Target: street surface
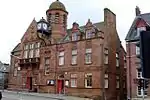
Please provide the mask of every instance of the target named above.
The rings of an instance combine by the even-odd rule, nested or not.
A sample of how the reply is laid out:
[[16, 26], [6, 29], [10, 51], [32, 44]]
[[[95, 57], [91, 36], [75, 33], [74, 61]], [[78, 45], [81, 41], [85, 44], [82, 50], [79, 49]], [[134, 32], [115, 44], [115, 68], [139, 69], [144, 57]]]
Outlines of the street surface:
[[61, 94], [55, 94], [41, 93], [36, 93], [26, 92], [22, 92], [10, 91], [4, 90], [2, 93], [3, 98], [1, 99], [4, 100], [92, 100], [87, 98], [82, 98], [70, 96], [66, 96]]
[[13, 93], [3, 93], [3, 97], [2, 100], [62, 100], [60, 99], [50, 98], [46, 97], [34, 96], [29, 95], [25, 94], [21, 94], [17, 93], [19, 94]]

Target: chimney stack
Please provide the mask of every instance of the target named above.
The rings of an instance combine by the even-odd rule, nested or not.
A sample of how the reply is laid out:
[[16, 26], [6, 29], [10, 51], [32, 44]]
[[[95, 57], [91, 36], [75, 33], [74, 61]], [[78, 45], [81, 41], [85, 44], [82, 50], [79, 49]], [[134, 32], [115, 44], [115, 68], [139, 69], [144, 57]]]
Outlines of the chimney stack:
[[136, 12], [136, 16], [140, 15], [141, 13], [141, 12], [138, 6], [137, 5], [135, 10]]

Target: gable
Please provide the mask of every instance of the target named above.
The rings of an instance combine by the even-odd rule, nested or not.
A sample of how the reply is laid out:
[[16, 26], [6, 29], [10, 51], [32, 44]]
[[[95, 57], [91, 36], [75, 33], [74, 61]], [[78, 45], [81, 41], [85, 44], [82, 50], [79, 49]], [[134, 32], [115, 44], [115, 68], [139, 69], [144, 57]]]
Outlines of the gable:
[[150, 24], [150, 13], [145, 13], [147, 14], [140, 14], [138, 17], [137, 15], [133, 22], [129, 30], [125, 39], [127, 41], [133, 41], [137, 39], [136, 34], [137, 36], [136, 28], [138, 27], [149, 26]]
[[21, 42], [25, 42], [37, 40], [38, 39], [37, 34], [37, 23], [34, 18], [33, 20], [29, 26], [21, 39]]

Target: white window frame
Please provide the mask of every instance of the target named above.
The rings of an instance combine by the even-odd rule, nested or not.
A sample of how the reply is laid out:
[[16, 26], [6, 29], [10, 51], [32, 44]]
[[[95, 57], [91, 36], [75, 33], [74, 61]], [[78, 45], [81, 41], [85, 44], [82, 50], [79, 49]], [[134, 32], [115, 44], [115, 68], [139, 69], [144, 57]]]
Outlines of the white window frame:
[[49, 74], [50, 64], [50, 57], [45, 57], [44, 59], [44, 63], [45, 75], [49, 75], [50, 73]]
[[35, 45], [35, 57], [39, 57], [40, 55], [40, 42], [37, 42]]
[[75, 50], [72, 50], [72, 65], [77, 64], [77, 49], [73, 49]]
[[59, 63], [60, 67], [62, 65], [64, 65], [64, 51], [60, 51], [59, 54]]
[[109, 61], [108, 54], [108, 49], [105, 48], [104, 51], [104, 64], [108, 64], [108, 59]]
[[29, 58], [33, 58], [34, 56], [34, 50], [32, 48], [29, 52]]
[[72, 33], [72, 41], [77, 41], [78, 39], [78, 33]]
[[140, 47], [136, 46], [136, 55], [140, 55]]
[[24, 58], [28, 58], [28, 50], [24, 50]]
[[105, 74], [104, 78], [105, 76], [105, 86], [103, 87], [108, 88], [109, 88], [109, 78], [108, 74]]
[[[86, 74], [85, 75], [85, 88], [92, 88], [92, 73], [88, 73]], [[88, 81], [89, 80], [88, 77], [91, 76], [90, 79], [91, 77], [91, 86], [87, 86], [88, 84], [87, 80]]]
[[93, 33], [92, 32], [91, 30], [87, 30], [86, 33], [86, 39], [88, 39], [92, 38]]
[[24, 51], [23, 55], [25, 56], [22, 57], [27, 58], [28, 58], [29, 46], [30, 45], [26, 44], [24, 46]]
[[71, 74], [70, 78], [71, 76], [70, 83], [70, 87], [77, 87], [77, 74]]
[[92, 48], [87, 48], [85, 52], [85, 63], [88, 64], [92, 63]]
[[39, 57], [40, 55], [40, 49], [38, 48], [39, 49], [35, 49], [35, 57]]
[[119, 60], [120, 59], [116, 58], [116, 67], [119, 67]]

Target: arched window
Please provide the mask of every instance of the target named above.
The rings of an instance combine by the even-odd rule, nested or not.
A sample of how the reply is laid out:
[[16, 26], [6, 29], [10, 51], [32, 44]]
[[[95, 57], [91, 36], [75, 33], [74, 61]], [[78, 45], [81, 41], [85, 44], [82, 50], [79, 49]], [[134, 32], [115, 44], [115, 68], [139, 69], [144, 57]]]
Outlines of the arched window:
[[65, 14], [63, 16], [63, 24], [66, 25], [66, 20], [67, 18]]
[[48, 22], [51, 23], [52, 22], [51, 19], [51, 13], [49, 13], [48, 18]]
[[59, 23], [59, 13], [56, 13], [55, 16], [55, 23]]

